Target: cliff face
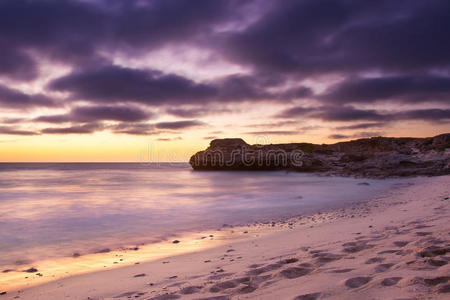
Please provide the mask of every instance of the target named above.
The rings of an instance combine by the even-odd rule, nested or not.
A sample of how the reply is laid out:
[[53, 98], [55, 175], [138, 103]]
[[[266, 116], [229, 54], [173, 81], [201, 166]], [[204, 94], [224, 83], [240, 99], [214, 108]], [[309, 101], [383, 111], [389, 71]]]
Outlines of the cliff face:
[[208, 148], [193, 155], [189, 161], [194, 170], [290, 170], [302, 172], [322, 172], [327, 174], [349, 176], [380, 177], [424, 175], [430, 176], [450, 174], [450, 133], [428, 138], [397, 138], [377, 137], [330, 144], [292, 143], [288, 144], [250, 145], [240, 138], [212, 140]]

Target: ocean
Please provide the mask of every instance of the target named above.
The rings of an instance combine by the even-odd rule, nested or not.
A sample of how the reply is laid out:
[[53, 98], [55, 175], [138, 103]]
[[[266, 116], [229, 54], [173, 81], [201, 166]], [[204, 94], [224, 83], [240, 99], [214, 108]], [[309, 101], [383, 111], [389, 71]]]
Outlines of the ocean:
[[313, 213], [325, 209], [343, 207], [352, 203], [386, 195], [393, 187], [407, 183], [408, 179], [375, 180], [334, 177], [323, 177], [312, 174], [290, 173], [281, 171], [263, 172], [227, 172], [193, 171], [187, 163], [1, 163], [0, 171], [0, 266], [28, 264], [34, 261], [96, 252], [106, 248], [115, 249], [126, 246], [158, 242], [186, 233], [219, 228], [224, 224], [238, 225], [290, 216]]

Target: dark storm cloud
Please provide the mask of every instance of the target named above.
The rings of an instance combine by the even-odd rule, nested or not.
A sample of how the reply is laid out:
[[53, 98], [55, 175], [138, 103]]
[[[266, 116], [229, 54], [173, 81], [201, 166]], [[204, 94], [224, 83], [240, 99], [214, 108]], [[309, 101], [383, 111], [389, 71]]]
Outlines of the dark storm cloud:
[[93, 133], [102, 129], [104, 128], [101, 124], [93, 123], [91, 124], [87, 124], [70, 126], [66, 127], [60, 127], [46, 128], [41, 130], [41, 133], [50, 134], [88, 134]]
[[16, 109], [20, 109], [32, 107], [43, 106], [51, 107], [56, 105], [54, 100], [42, 94], [27, 94], [15, 89], [12, 89], [0, 84], [0, 106], [4, 108]]
[[16, 124], [27, 121], [27, 119], [23, 118], [3, 118], [5, 119], [0, 119], [0, 123], [5, 124]]
[[269, 130], [267, 131], [260, 131], [244, 132], [244, 134], [257, 135], [294, 135], [300, 133], [296, 131], [291, 131], [273, 130]]
[[0, 126], [0, 135], [18, 135], [27, 136], [38, 135], [39, 133], [32, 131], [18, 129], [14, 127], [8, 126]]
[[384, 123], [380, 122], [375, 122], [373, 123], [362, 123], [345, 126], [342, 126], [336, 127], [336, 129], [341, 130], [350, 130], [361, 129], [365, 129], [377, 127], [381, 127], [385, 125]]
[[108, 29], [107, 14], [96, 5], [77, 1], [43, 1], [8, 0], [0, 2], [0, 41], [7, 45], [10, 50], [17, 52], [25, 50], [32, 50], [37, 54], [65, 62], [76, 63], [88, 61], [93, 61], [96, 56], [94, 49], [95, 40], [99, 45], [103, 42]]
[[36, 118], [32, 120], [36, 122], [51, 123], [62, 123], [69, 122], [73, 119], [72, 118], [69, 114], [62, 114], [58, 115], [54, 115], [42, 116], [36, 117]]
[[374, 110], [369, 110], [357, 109], [353, 107], [349, 106], [345, 107], [334, 107], [329, 106], [315, 107], [303, 107], [295, 107], [288, 109], [277, 115], [278, 117], [285, 118], [301, 118], [320, 119], [326, 121], [345, 121], [366, 120], [377, 121], [386, 119], [387, 116], [380, 113]]
[[71, 92], [76, 99], [92, 100], [92, 101], [109, 103], [114, 102], [125, 102], [130, 101], [143, 103], [152, 105], [163, 104], [168, 102], [177, 103], [201, 102], [210, 97], [216, 96], [216, 89], [207, 85], [202, 84], [198, 84], [186, 78], [172, 74], [164, 74], [160, 72], [151, 70], [140, 70], [127, 68], [116, 66], [108, 66], [97, 69], [74, 73], [58, 79], [52, 82], [48, 87], [53, 90]]
[[203, 126], [208, 125], [203, 122], [196, 120], [184, 120], [182, 121], [162, 122], [157, 123], [156, 122], [155, 127], [159, 129], [170, 129], [168, 130], [184, 129], [194, 127]]
[[19, 50], [14, 49], [9, 47], [7, 43], [2, 43], [0, 40], [0, 76], [6, 76], [12, 79], [17, 80], [30, 80], [35, 78], [38, 74], [37, 67], [34, 61], [26, 54]]
[[215, 114], [228, 113], [232, 112], [232, 110], [225, 108], [207, 107], [201, 106], [203, 107], [185, 108], [168, 108], [165, 112], [171, 115], [184, 118], [193, 118], [201, 116]]
[[347, 139], [351, 137], [349, 135], [337, 134], [332, 134], [328, 136], [328, 138], [333, 139]]
[[259, 100], [279, 100], [284, 101], [288, 100], [304, 98], [312, 96], [313, 92], [309, 87], [299, 86], [286, 89], [281, 89], [277, 92], [269, 91], [270, 88], [278, 88], [286, 83], [287, 77], [274, 74], [254, 73], [250, 75], [229, 75], [212, 83], [218, 91], [217, 98], [222, 101], [237, 101], [248, 100], [252, 101]]
[[34, 119], [34, 121], [39, 122], [53, 123], [76, 122], [80, 123], [85, 122], [92, 122], [104, 120], [128, 122], [136, 122], [146, 120], [153, 117], [154, 115], [132, 106], [83, 106], [74, 108], [67, 114], [57, 115], [41, 116]]
[[118, 121], [129, 122], [136, 122], [149, 119], [153, 115], [149, 113], [135, 107], [125, 106], [97, 106], [91, 107], [87, 106], [85, 107], [78, 107], [72, 110], [71, 115], [79, 122], [85, 121], [106, 120]]
[[[251, 101], [258, 100], [288, 100], [302, 98], [312, 95], [312, 91], [306, 87], [300, 86], [275, 92], [268, 92], [267, 87], [275, 87], [284, 82], [277, 79], [258, 75], [252, 76], [232, 75], [213, 81], [205, 83], [198, 83], [184, 77], [173, 74], [165, 74], [159, 71], [127, 68], [118, 66], [104, 66], [97, 69], [80, 70], [51, 82], [49, 88], [56, 91], [70, 92], [73, 98], [87, 100], [94, 102], [136, 102], [151, 105], [178, 104], [193, 104], [215, 102], [223, 103], [247, 100]], [[181, 114], [194, 116], [193, 112], [182, 108], [178, 108], [167, 111]], [[207, 108], [201, 108], [206, 113]]]
[[[220, 0], [216, 1], [200, 0], [196, 1], [184, 0], [122, 1], [45, 1], [5, 0], [0, 2], [0, 44], [6, 53], [12, 53], [16, 60], [9, 60], [3, 73], [12, 77], [21, 77], [25, 74], [24, 80], [35, 74], [32, 68], [33, 64], [29, 57], [22, 54], [22, 50], [31, 50], [39, 56], [44, 56], [68, 64], [73, 64], [77, 67], [84, 65], [102, 64], [106, 62], [99, 53], [103, 49], [111, 49], [129, 51], [136, 51], [147, 50], [160, 47], [169, 42], [186, 40], [190, 40], [200, 34], [205, 35], [212, 24], [229, 19], [235, 15], [230, 13], [233, 8], [241, 6], [243, 1], [230, 1]], [[22, 73], [28, 66], [28, 71]]]
[[310, 115], [310, 114], [319, 110], [319, 108], [315, 107], [310, 107], [296, 106], [298, 107], [293, 107], [285, 110], [279, 114], [278, 113], [277, 117], [284, 118], [292, 118], [306, 116]]
[[330, 88], [322, 95], [318, 97], [328, 103], [356, 103], [360, 102], [362, 103], [391, 100], [398, 100], [406, 102], [441, 102], [445, 104], [450, 103], [450, 77], [430, 75], [420, 76], [391, 76], [372, 78], [350, 78]]
[[419, 1], [359, 1], [311, 0], [299, 1], [291, 0], [275, 6], [256, 22], [241, 32], [230, 34], [227, 40], [227, 54], [229, 58], [242, 64], [247, 64], [256, 68], [270, 71], [296, 73], [303, 76], [331, 72], [348, 72], [368, 70], [387, 70], [406, 71], [427, 69], [433, 67], [441, 68], [450, 65], [450, 40], [447, 34], [450, 23], [450, 2], [443, 0]]
[[293, 119], [291, 118], [302, 119], [319, 119], [325, 121], [376, 121], [373, 123], [367, 123], [340, 127], [343, 129], [360, 129], [374, 127], [380, 127], [387, 122], [401, 120], [415, 120], [440, 121], [445, 121], [450, 119], [450, 109], [421, 109], [392, 112], [383, 112], [373, 109], [359, 109], [349, 106], [322, 106], [320, 107], [294, 107], [286, 110], [277, 115], [275, 117]]
[[[169, 114], [185, 118], [195, 118], [218, 113], [205, 105], [269, 100], [281, 103], [293, 103], [297, 99], [317, 99], [323, 106], [313, 108], [297, 107], [284, 111], [280, 116], [285, 118], [300, 117], [330, 121], [360, 121], [383, 122], [398, 120], [447, 120], [450, 91], [450, 37], [450, 2], [446, 0], [392, 0], [369, 1], [337, 0], [307, 0], [263, 1], [211, 0], [71, 1], [46, 1], [4, 0], [0, 3], [0, 79], [30, 81], [39, 78], [40, 61], [70, 67], [70, 73], [49, 83], [48, 90], [67, 93], [69, 102], [83, 101], [98, 108], [78, 108], [65, 115], [41, 116], [36, 121], [55, 123], [75, 123], [108, 120], [137, 124], [153, 117], [144, 111], [115, 107], [133, 104], [160, 106]], [[113, 65], [114, 55], [120, 53], [124, 60], [167, 47], [199, 48], [213, 53], [214, 58], [236, 64], [246, 70], [246, 74], [235, 74], [200, 82], [194, 79], [151, 69], [142, 69]], [[43, 106], [55, 106], [55, 101], [44, 94], [31, 95], [0, 85], [0, 106], [6, 108], [25, 108]], [[400, 103], [434, 104], [428, 109], [391, 113], [345, 106], [349, 104], [371, 104], [380, 101], [388, 101], [392, 104]], [[325, 81], [325, 93], [315, 96], [311, 89], [303, 85], [303, 79], [317, 79], [322, 75], [338, 75], [343, 81], [329, 88]], [[85, 125], [75, 124], [66, 131], [98, 131]], [[121, 130], [146, 134], [152, 131], [138, 127]], [[202, 110], [189, 109], [189, 106], [203, 106]]]
[[368, 120], [375, 121], [384, 120], [389, 117], [385, 115], [380, 113], [375, 110], [368, 110], [358, 109], [351, 107], [328, 107], [319, 110], [311, 115], [311, 117], [328, 121], [345, 121], [364, 120]]
[[121, 123], [116, 125], [115, 125], [110, 128], [113, 132], [118, 134], [139, 135], [151, 135], [158, 134], [159, 132], [155, 130], [155, 126], [153, 124], [143, 123]]
[[417, 110], [410, 110], [402, 112], [396, 114], [396, 117], [400, 119], [414, 119], [418, 120], [439, 121], [443, 121], [450, 120], [450, 109], [421, 109]]

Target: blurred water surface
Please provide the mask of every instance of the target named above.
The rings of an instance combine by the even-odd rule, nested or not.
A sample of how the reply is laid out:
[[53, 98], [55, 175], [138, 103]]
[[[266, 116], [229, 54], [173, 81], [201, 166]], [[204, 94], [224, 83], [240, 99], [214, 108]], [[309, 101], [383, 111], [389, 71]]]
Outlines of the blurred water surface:
[[[351, 202], [364, 200], [382, 195], [406, 180], [367, 180], [333, 177], [321, 177], [311, 174], [277, 172], [218, 172], [192, 171], [189, 165], [184, 163], [149, 164], [129, 163], [20, 163], [1, 163], [0, 171], [0, 265], [18, 264], [37, 260], [71, 255], [75, 252], [88, 253], [103, 249], [153, 242], [188, 231], [213, 229], [226, 224], [241, 224], [285, 216], [315, 212], [327, 207], [341, 207]], [[371, 185], [357, 185], [363, 181]]]

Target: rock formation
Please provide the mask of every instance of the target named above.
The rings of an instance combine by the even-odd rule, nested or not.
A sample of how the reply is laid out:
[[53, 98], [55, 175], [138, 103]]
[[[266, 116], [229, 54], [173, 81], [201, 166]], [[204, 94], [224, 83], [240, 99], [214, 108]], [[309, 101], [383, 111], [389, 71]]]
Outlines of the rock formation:
[[211, 141], [210, 146], [205, 150], [197, 153], [191, 157], [190, 163], [194, 170], [290, 170], [302, 172], [321, 172], [326, 174], [335, 175], [366, 177], [385, 177], [423, 175], [429, 176], [450, 174], [450, 133], [428, 138], [401, 138], [375, 137], [331, 144], [292, 143], [286, 144], [250, 145], [240, 138], [224, 139], [218, 139]]

